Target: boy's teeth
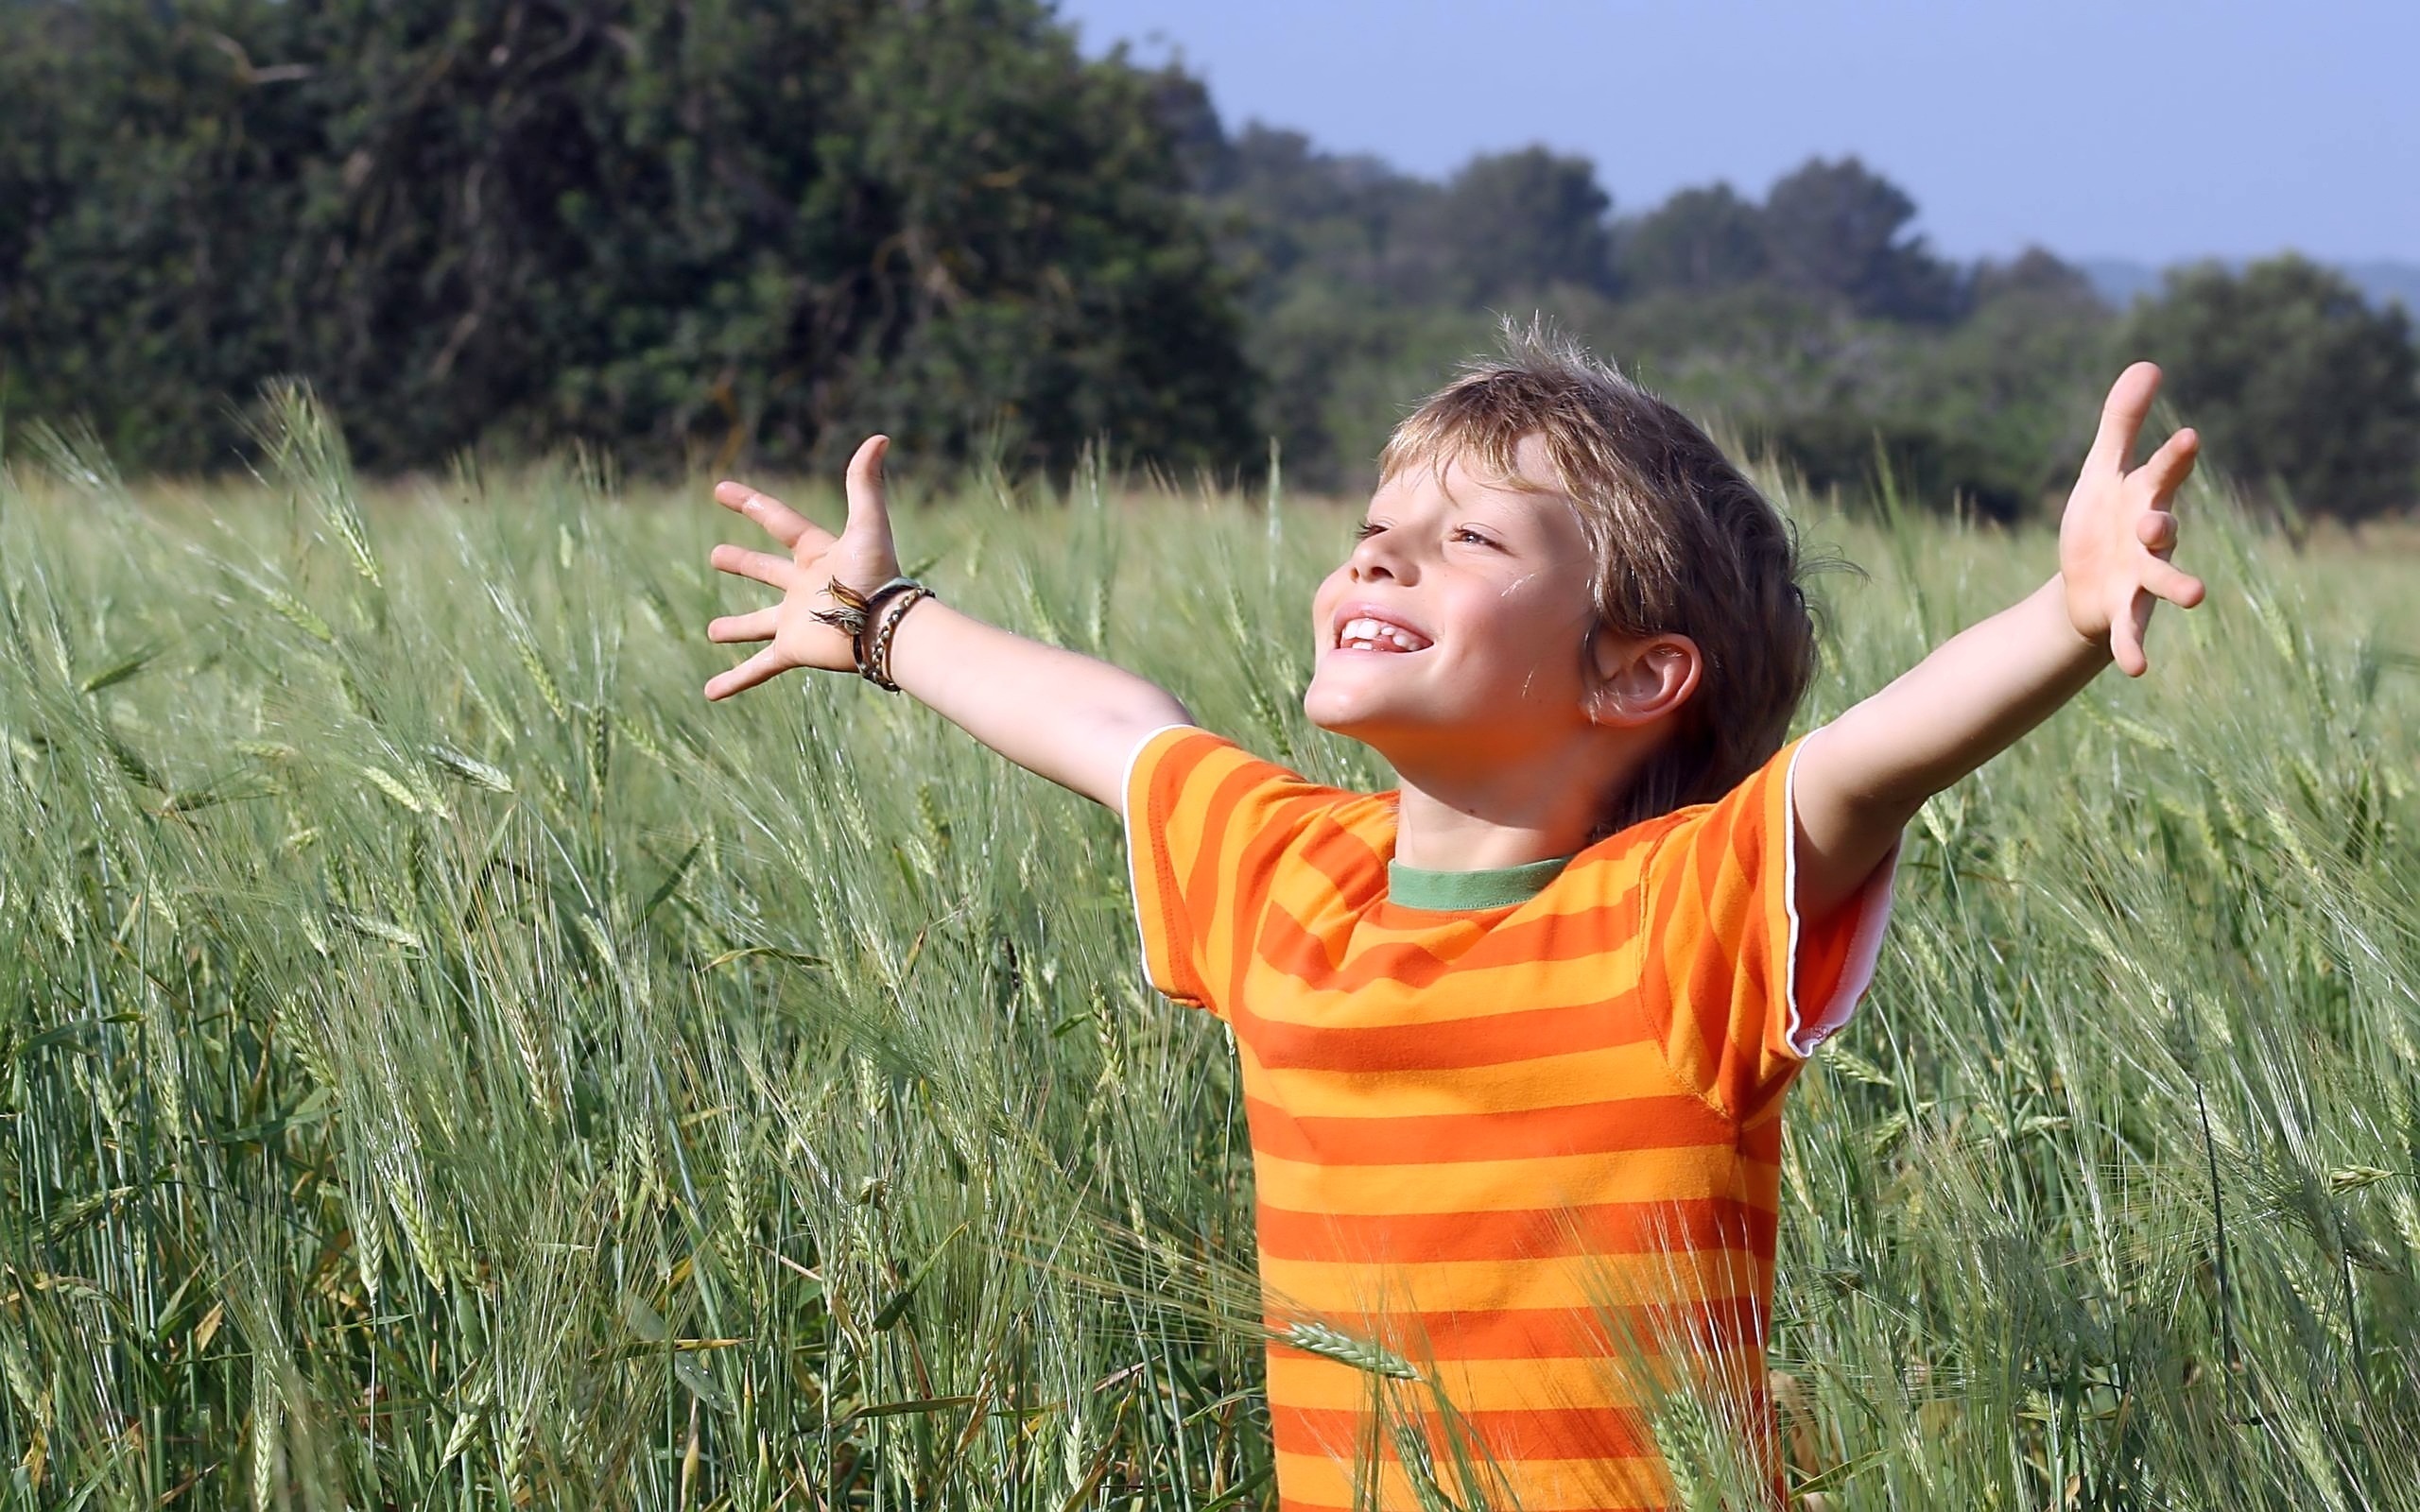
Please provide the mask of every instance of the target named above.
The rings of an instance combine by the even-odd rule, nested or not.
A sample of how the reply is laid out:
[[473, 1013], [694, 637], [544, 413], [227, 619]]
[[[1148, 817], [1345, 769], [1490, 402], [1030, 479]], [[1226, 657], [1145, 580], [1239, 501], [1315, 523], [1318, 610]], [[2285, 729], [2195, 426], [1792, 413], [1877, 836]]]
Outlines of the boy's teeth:
[[1349, 648], [1365, 649], [1386, 648], [1404, 651], [1424, 649], [1428, 643], [1408, 631], [1367, 616], [1347, 621], [1340, 635], [1340, 644]]

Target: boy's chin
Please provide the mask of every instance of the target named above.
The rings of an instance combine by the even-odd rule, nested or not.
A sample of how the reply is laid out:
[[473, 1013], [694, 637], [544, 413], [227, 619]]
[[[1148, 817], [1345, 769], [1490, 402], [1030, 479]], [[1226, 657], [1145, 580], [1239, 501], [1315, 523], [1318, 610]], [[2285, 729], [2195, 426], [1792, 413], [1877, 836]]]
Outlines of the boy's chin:
[[1340, 700], [1322, 696], [1315, 684], [1304, 696], [1304, 710], [1306, 717], [1315, 727], [1331, 733], [1357, 739], [1362, 738], [1362, 730], [1369, 722], [1366, 711], [1355, 708]]
[[1311, 723], [1323, 730], [1371, 747], [1385, 756], [1390, 747], [1415, 743], [1423, 732], [1433, 732], [1434, 720], [1409, 717], [1403, 712], [1373, 706], [1362, 700], [1322, 696], [1316, 685], [1305, 696], [1305, 713]]

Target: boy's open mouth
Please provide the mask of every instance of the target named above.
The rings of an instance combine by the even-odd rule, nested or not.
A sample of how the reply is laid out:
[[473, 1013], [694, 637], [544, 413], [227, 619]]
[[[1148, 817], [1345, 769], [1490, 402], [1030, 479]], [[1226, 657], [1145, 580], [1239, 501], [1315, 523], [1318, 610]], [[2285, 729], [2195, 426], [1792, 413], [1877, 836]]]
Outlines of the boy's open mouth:
[[1366, 606], [1354, 606], [1343, 611], [1338, 627], [1336, 645], [1340, 649], [1394, 653], [1414, 652], [1427, 648], [1432, 643], [1418, 631], [1373, 612]]

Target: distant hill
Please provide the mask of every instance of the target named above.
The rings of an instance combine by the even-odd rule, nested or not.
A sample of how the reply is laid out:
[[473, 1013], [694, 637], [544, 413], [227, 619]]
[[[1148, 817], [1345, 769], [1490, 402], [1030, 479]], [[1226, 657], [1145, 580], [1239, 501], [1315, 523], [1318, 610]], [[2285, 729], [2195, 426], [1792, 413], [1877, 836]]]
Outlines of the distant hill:
[[[2420, 316], [2420, 264], [2388, 261], [2364, 261], [2333, 265], [2360, 287], [2369, 300], [2379, 306], [2397, 301], [2416, 316]], [[2162, 286], [2162, 269], [2148, 264], [2120, 259], [2088, 258], [2074, 260], [2104, 301], [2120, 309], [2132, 303], [2138, 295], [2156, 294]], [[2229, 259], [2229, 266], [2241, 267], [2243, 259]]]

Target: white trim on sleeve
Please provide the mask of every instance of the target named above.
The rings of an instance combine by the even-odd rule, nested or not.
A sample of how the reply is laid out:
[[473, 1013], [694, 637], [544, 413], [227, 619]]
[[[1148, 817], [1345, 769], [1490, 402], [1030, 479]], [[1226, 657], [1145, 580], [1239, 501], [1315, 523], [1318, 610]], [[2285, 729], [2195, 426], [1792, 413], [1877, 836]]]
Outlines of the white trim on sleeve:
[[1138, 834], [1137, 804], [1132, 786], [1134, 770], [1149, 744], [1171, 730], [1193, 730], [1201, 727], [1183, 723], [1172, 723], [1154, 728], [1143, 735], [1128, 753], [1122, 767], [1119, 787], [1122, 828], [1127, 848], [1131, 911], [1136, 934], [1138, 955], [1147, 980], [1159, 989], [1160, 985], [1152, 977], [1148, 933], [1143, 917], [1143, 867], [1148, 837]]
[[1895, 842], [1848, 905], [1858, 910], [1855, 930], [1840, 979], [1830, 997], [1810, 1015], [1801, 1017], [1797, 980], [1801, 922], [1794, 891], [1798, 854], [1795, 768], [1808, 743], [1822, 733], [1821, 729], [1805, 737], [1793, 751], [1785, 777], [1784, 823], [1788, 826], [1783, 901], [1788, 919], [1788, 965], [1786, 970], [1787, 1043], [1801, 1059], [1847, 1023], [1874, 976], [1893, 902], [1893, 886], [1902, 848]]

